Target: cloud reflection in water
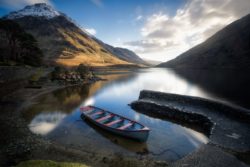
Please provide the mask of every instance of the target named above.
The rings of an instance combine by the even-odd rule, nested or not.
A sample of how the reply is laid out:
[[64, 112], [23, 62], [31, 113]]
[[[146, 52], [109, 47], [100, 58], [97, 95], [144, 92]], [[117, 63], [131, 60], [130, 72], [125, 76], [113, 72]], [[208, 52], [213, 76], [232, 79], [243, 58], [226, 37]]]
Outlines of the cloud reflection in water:
[[31, 121], [29, 125], [28, 125], [30, 129], [33, 133], [42, 135], [46, 135], [55, 129], [60, 123], [67, 115], [63, 113], [59, 112], [52, 112], [50, 113], [40, 113], [39, 115], [35, 116], [35, 118]]

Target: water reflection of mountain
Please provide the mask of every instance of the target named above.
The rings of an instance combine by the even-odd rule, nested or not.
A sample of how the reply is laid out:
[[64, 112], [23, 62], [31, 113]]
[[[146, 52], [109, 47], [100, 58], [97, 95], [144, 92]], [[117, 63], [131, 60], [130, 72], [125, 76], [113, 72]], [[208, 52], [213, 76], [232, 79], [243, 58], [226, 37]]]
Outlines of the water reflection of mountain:
[[243, 70], [221, 69], [218, 70], [214, 69], [205, 70], [197, 69], [175, 69], [174, 72], [182, 77], [195, 84], [196, 84], [208, 92], [220, 98], [225, 99], [231, 102], [244, 107], [246, 108], [250, 108], [249, 100], [250, 98], [250, 86], [249, 88], [250, 82], [249, 71]]
[[51, 93], [45, 95], [36, 99], [34, 105], [33, 105], [23, 113], [24, 117], [30, 122], [35, 116], [40, 114], [41, 113], [59, 112], [66, 113], [70, 113], [75, 109], [81, 105], [83, 101], [95, 94], [95, 93], [106, 85], [111, 83], [114, 82], [124, 82], [125, 80], [129, 80], [133, 76], [135, 75], [132, 74], [114, 74], [110, 75], [106, 75], [101, 77], [108, 80], [106, 81], [99, 81], [92, 84], [88, 84], [81, 86], [76, 86], [68, 87], [63, 89], [57, 90]]
[[90, 94], [93, 95], [99, 90], [104, 87], [115, 82], [116, 83], [132, 80], [131, 79], [135, 78], [135, 73], [114, 73], [116, 74], [112, 74], [102, 75], [100, 76], [101, 78], [106, 80], [107, 81], [96, 82], [93, 84], [91, 86], [89, 90]]

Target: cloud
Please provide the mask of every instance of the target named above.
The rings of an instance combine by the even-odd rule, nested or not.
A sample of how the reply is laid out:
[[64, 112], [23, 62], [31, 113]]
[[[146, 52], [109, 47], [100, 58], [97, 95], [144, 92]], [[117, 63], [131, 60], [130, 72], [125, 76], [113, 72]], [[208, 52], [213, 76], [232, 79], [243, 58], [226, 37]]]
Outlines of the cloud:
[[187, 2], [184, 7], [178, 9], [174, 16], [169, 16], [166, 11], [161, 11], [157, 13], [154, 13], [146, 18], [143, 26], [140, 31], [142, 38], [141, 40], [127, 42], [123, 43], [130, 48], [134, 49], [137, 53], [148, 54], [152, 55], [152, 53], [157, 52], [157, 53], [161, 52], [163, 60], [168, 60], [177, 56], [188, 49], [204, 41], [218, 31], [227, 25], [249, 13], [250, 13], [250, 4], [249, 0], [219, 0], [193, 0]]
[[136, 21], [139, 21], [143, 19], [143, 16], [142, 15], [138, 15], [136, 18]]
[[90, 1], [96, 5], [96, 6], [101, 7], [103, 6], [102, 0], [92, 0]]
[[0, 2], [0, 6], [5, 8], [12, 9], [17, 9], [23, 7], [27, 5], [29, 5], [37, 3], [45, 3], [51, 5], [52, 5], [51, 1], [49, 0], [1, 0]]
[[93, 28], [85, 28], [85, 30], [89, 33], [94, 36], [95, 34], [96, 36], [97, 31]]
[[174, 45], [175, 44], [171, 42], [161, 43], [161, 41], [152, 39], [153, 40], [148, 40], [149, 39], [145, 40], [141, 40], [126, 42], [124, 44], [129, 46], [133, 46], [133, 50], [137, 51], [136, 52], [141, 54], [142, 53], [149, 53], [156, 52], [160, 50], [165, 50], [166, 48]]
[[134, 11], [135, 15], [135, 20], [133, 20], [139, 22], [140, 20], [140, 22], [144, 20], [143, 13], [143, 8], [141, 6], [137, 6], [135, 9], [135, 13]]

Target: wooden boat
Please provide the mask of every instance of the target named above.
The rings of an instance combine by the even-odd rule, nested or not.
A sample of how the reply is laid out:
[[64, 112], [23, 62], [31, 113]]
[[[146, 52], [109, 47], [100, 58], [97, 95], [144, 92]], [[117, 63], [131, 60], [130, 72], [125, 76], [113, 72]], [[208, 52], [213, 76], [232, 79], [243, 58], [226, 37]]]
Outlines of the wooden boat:
[[81, 116], [84, 119], [86, 119], [105, 130], [109, 131], [115, 134], [140, 141], [146, 141], [148, 137], [150, 129], [147, 127], [137, 122], [131, 120], [122, 116], [113, 113], [109, 111], [104, 110], [97, 107], [91, 106], [85, 106], [87, 107], [82, 107], [80, 108], [82, 113]]

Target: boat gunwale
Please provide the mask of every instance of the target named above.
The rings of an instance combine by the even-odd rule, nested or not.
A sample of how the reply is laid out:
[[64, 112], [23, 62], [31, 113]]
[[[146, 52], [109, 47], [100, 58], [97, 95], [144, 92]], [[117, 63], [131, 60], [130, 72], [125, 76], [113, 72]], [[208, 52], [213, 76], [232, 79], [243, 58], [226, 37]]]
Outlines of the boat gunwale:
[[[86, 118], [87, 118], [92, 121], [102, 126], [106, 126], [105, 127], [119, 131], [126, 132], [147, 132], [152, 131], [149, 128], [142, 124], [138, 122], [125, 117], [118, 114], [113, 113], [109, 111], [102, 109], [101, 108], [89, 105], [90, 106], [84, 106], [86, 107], [90, 107], [101, 110], [105, 112], [107, 112], [111, 114], [116, 115], [122, 118], [138, 124], [142, 126], [144, 128], [137, 130], [128, 130], [124, 129], [124, 130], [111, 127], [96, 121], [92, 118], [86, 114], [85, 115], [83, 111], [82, 114], [86, 116]], [[144, 129], [145, 128], [147, 129]]]

